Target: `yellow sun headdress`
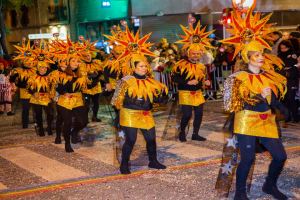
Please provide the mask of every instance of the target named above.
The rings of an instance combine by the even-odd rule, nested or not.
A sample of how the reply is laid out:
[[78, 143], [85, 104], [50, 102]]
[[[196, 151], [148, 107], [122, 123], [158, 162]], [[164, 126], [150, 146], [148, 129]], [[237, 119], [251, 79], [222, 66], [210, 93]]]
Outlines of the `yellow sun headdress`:
[[128, 27], [126, 25], [126, 30], [127, 31], [123, 32], [122, 39], [119, 39], [112, 36], [104, 35], [106, 37], [111, 41], [116, 41], [119, 45], [114, 49], [117, 50], [123, 51], [123, 52], [118, 58], [115, 62], [119, 62], [120, 61], [125, 60], [124, 64], [122, 66], [122, 72], [127, 71], [129, 75], [130, 74], [134, 73], [135, 67], [134, 63], [138, 61], [146, 62], [148, 67], [148, 71], [150, 75], [152, 74], [150, 66], [145, 57], [145, 55], [153, 56], [156, 57], [157, 55], [151, 52], [148, 48], [149, 47], [153, 45], [153, 43], [146, 43], [151, 34], [151, 33], [147, 34], [147, 35], [140, 39], [139, 38], [139, 30], [135, 35], [129, 31]]
[[75, 58], [79, 60], [80, 61], [82, 60], [82, 56], [80, 52], [83, 50], [83, 47], [73, 43], [67, 35], [67, 42], [57, 39], [55, 39], [55, 42], [51, 44], [52, 43], [47, 43], [53, 50], [51, 51], [50, 49], [51, 54], [56, 58], [58, 58], [61, 60], [66, 60], [68, 64], [71, 58]]
[[13, 46], [20, 50], [15, 52], [20, 54], [15, 58], [14, 59], [14, 60], [18, 60], [20, 59], [22, 63], [32, 63], [34, 59], [33, 52], [33, 47], [32, 49], [30, 45], [30, 41], [29, 39], [26, 46], [23, 41], [22, 43], [22, 47], [15, 45]]
[[77, 45], [81, 48], [83, 49], [79, 52], [79, 53], [83, 55], [86, 54], [94, 55], [92, 54], [95, 52], [99, 52], [101, 51], [97, 50], [95, 44], [99, 41], [96, 41], [92, 43], [90, 42], [90, 38], [87, 42], [84, 38], [82, 40], [82, 44], [78, 41]]
[[33, 52], [33, 56], [34, 58], [33, 63], [34, 67], [36, 64], [38, 71], [41, 66], [49, 67], [49, 64], [47, 63], [51, 63], [55, 64], [54, 63], [50, 58], [50, 54], [49, 51], [45, 50], [47, 49], [42, 48], [42, 44], [41, 43], [39, 48], [35, 47], [35, 49], [31, 52]]
[[194, 29], [191, 23], [189, 24], [190, 30], [189, 30], [185, 27], [181, 25], [180, 25], [183, 30], [185, 34], [186, 35], [179, 35], [179, 36], [184, 39], [176, 42], [177, 43], [185, 44], [184, 45], [182, 49], [190, 48], [188, 50], [188, 56], [190, 51], [191, 50], [206, 52], [205, 46], [206, 47], [211, 48], [215, 48], [210, 44], [209, 40], [210, 41], [213, 39], [207, 38], [210, 34], [214, 32], [214, 30], [208, 32], [204, 32], [206, 28], [205, 26], [201, 31], [201, 27], [200, 22], [199, 20], [195, 29]]
[[[253, 7], [251, 7], [248, 11], [244, 20], [239, 16], [238, 11], [232, 11], [232, 25], [235, 29], [227, 29], [233, 36], [229, 38], [219, 41], [222, 43], [232, 44], [235, 46], [235, 50], [234, 57], [242, 50], [241, 54], [243, 59], [246, 64], [249, 60], [246, 54], [250, 51], [255, 51], [262, 52], [262, 49], [265, 48], [272, 50], [272, 49], [269, 45], [264, 39], [272, 39], [267, 35], [275, 30], [270, 28], [273, 24], [267, 24], [268, 21], [273, 13], [272, 13], [261, 19], [261, 12], [257, 12], [254, 16], [252, 15]], [[280, 69], [284, 63], [283, 63], [281, 59], [276, 56], [269, 54], [265, 53], [265, 62], [263, 68], [266, 69], [270, 69], [274, 70], [273, 64], [277, 65]]]

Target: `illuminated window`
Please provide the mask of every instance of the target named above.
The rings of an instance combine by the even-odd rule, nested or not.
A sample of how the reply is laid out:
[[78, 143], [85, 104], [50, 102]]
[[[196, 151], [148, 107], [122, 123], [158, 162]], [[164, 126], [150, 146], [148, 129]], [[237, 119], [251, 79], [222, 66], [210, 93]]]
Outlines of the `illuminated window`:
[[135, 20], [134, 18], [134, 25], [135, 27], [139, 27], [140, 25], [140, 21], [137, 17]]

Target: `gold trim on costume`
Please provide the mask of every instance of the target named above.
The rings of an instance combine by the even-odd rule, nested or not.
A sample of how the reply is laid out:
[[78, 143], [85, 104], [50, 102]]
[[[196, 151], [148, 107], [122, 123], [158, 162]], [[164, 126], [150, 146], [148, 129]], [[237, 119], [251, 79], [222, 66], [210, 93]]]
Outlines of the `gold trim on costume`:
[[111, 87], [111, 89], [115, 89], [117, 84], [117, 80], [112, 78], [109, 78], [109, 83]]
[[34, 95], [32, 95], [30, 99], [30, 103], [35, 104], [48, 106], [49, 102], [50, 104], [51, 102], [50, 94], [48, 93], [34, 93], [39, 95], [39, 99], [36, 99]]
[[177, 72], [179, 68], [180, 74], [187, 73], [186, 80], [191, 79], [189, 80], [195, 79], [199, 81], [203, 78], [205, 78], [206, 72], [206, 68], [203, 64], [199, 63], [194, 64], [189, 62], [185, 60], [181, 60], [177, 62], [172, 69], [171, 74], [177, 73]]
[[23, 99], [30, 99], [31, 95], [28, 91], [28, 90], [24, 88], [20, 88], [20, 98]]
[[198, 106], [204, 103], [205, 101], [201, 90], [195, 91], [187, 91], [179, 90], [179, 104], [181, 105], [185, 105]]
[[94, 87], [91, 89], [87, 89], [82, 93], [86, 94], [93, 95], [97, 94], [102, 93], [102, 90], [100, 82], [98, 82], [98, 84]]
[[36, 68], [26, 69], [21, 68], [17, 68], [12, 71], [12, 76], [16, 74], [18, 74], [18, 80], [19, 78], [21, 82], [22, 81], [25, 79], [26, 80], [32, 75], [36, 74]]
[[242, 110], [244, 111], [236, 112], [235, 116], [234, 125], [234, 133], [253, 136], [261, 137], [274, 138], [279, 138], [275, 119], [276, 115], [275, 114], [271, 114], [271, 110], [269, 110], [265, 112], [259, 112], [247, 110]]
[[59, 98], [57, 104], [58, 105], [68, 109], [71, 110], [74, 108], [81, 106], [83, 106], [82, 92], [77, 92], [75, 93], [67, 93], [59, 96]]
[[135, 128], [146, 129], [148, 130], [154, 127], [155, 125], [154, 119], [151, 111], [134, 110], [132, 109], [122, 108], [120, 111], [120, 125], [122, 126]]

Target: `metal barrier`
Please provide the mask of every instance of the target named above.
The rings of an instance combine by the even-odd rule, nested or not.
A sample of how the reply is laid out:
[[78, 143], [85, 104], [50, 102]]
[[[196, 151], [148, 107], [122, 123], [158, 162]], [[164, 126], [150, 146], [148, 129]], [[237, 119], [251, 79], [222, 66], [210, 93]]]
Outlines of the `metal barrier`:
[[[224, 84], [224, 81], [232, 74], [234, 70], [234, 66], [219, 66], [213, 67], [210, 65], [206, 65], [207, 69], [206, 79], [211, 81], [211, 83], [210, 87], [206, 90], [207, 100], [216, 100], [213, 96], [214, 93], [221, 92]], [[220, 83], [221, 81], [221, 85]]]

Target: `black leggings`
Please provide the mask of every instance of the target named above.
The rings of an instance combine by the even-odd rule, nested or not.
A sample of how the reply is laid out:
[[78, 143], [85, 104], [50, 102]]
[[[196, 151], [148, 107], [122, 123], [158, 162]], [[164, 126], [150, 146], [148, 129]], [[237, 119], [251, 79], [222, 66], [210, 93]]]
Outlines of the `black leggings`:
[[40, 105], [36, 104], [32, 104], [34, 110], [36, 122], [37, 122], [37, 127], [41, 130], [43, 130], [43, 108], [45, 112], [46, 112], [47, 116], [47, 129], [48, 133], [52, 132], [51, 126], [52, 124], [53, 114], [53, 110], [52, 103], [49, 103], [48, 106]]
[[73, 132], [75, 133], [87, 126], [88, 121], [85, 114], [85, 110], [83, 106], [78, 107], [74, 108], [71, 110], [68, 109], [58, 105], [57, 108], [61, 114], [63, 121], [64, 125], [63, 130], [64, 137], [66, 144], [69, 143], [70, 143], [70, 139], [72, 124], [72, 117], [75, 117]]
[[[127, 127], [123, 127], [124, 132], [126, 137], [125, 142], [122, 148], [122, 162], [128, 162], [130, 158], [131, 153], [137, 138], [137, 128]], [[149, 156], [149, 160], [155, 160], [156, 158], [156, 139], [155, 141], [156, 136], [155, 127], [152, 128], [148, 130], [144, 129], [140, 129], [143, 135], [146, 142], [146, 148]]]
[[181, 130], [182, 132], [185, 131], [186, 127], [187, 126], [189, 121], [192, 116], [192, 108], [194, 108], [194, 112], [195, 116], [193, 126], [193, 132], [194, 134], [198, 134], [201, 125], [203, 114], [203, 104], [202, 104], [198, 106], [182, 105], [182, 111], [181, 126]]
[[63, 121], [62, 115], [60, 111], [60, 109], [58, 109], [58, 105], [56, 104], [57, 117], [56, 124], [56, 136], [59, 137], [61, 136], [61, 133]]
[[285, 150], [281, 141], [279, 138], [270, 138], [250, 136], [246, 135], [236, 134], [237, 136], [238, 143], [240, 150], [241, 160], [238, 166], [236, 173], [236, 189], [241, 192], [245, 191], [248, 174], [255, 159], [255, 149], [256, 139], [257, 137], [269, 152], [273, 159], [270, 164], [269, 169], [267, 180], [271, 183], [276, 184], [278, 178], [282, 170], [287, 157]]
[[289, 111], [292, 115], [293, 120], [299, 121], [297, 120], [299, 120], [298, 113], [298, 108], [297, 103], [295, 98], [297, 90], [298, 89], [292, 89], [290, 86], [287, 90], [287, 94], [286, 92], [285, 97], [283, 101], [284, 105]]
[[90, 109], [90, 99], [92, 99], [93, 105], [93, 113], [94, 117], [98, 118], [97, 117], [97, 115], [99, 108], [99, 100], [100, 94], [91, 95], [87, 94], [85, 94], [85, 106], [87, 117]]
[[21, 99], [22, 109], [22, 121], [23, 125], [28, 125], [29, 121], [29, 111], [31, 106], [30, 102], [29, 104], [30, 99]]

